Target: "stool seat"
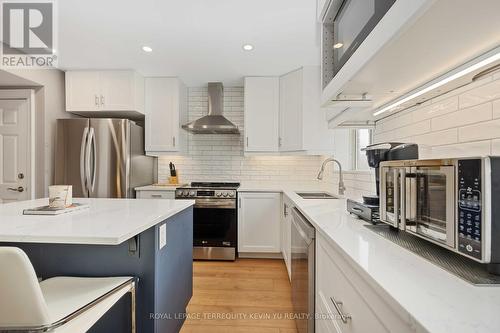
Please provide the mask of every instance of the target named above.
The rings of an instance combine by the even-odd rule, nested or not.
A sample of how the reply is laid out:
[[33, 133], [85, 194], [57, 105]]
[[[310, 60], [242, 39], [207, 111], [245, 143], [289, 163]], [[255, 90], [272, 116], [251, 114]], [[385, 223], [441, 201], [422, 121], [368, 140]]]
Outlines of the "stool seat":
[[135, 332], [135, 291], [136, 277], [74, 277], [64, 276], [51, 278], [38, 282], [34, 269], [26, 254], [21, 249], [13, 247], [0, 247], [0, 305], [0, 331], [44, 332], [48, 331], [60, 333], [82, 333], [87, 331], [110, 309], [127, 293], [131, 293], [131, 332]]
[[[114, 300], [113, 305], [125, 294], [131, 290], [126, 284], [131, 281], [132, 277], [105, 277], [101, 278], [91, 277], [55, 277], [40, 282], [40, 287], [47, 306], [50, 321], [53, 323], [60, 321], [99, 299], [117, 288], [113, 295], [109, 295], [110, 300]], [[100, 314], [98, 310], [93, 317], [97, 317], [93, 324], [105, 313]]]

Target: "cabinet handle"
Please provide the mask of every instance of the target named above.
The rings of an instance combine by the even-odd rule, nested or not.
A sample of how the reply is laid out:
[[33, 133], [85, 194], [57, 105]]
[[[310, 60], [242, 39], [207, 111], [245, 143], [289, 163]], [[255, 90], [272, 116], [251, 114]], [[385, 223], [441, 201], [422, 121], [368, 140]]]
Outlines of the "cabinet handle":
[[159, 194], [152, 194], [151, 197], [154, 198], [161, 198], [163, 197]]
[[177, 146], [176, 145], [176, 140], [174, 135], [172, 138], [173, 147]]
[[282, 139], [283, 138], [279, 137], [278, 142], [278, 146], [281, 147], [282, 145]]
[[332, 297], [330, 297], [330, 299], [339, 315], [343, 323], [347, 323], [352, 317], [343, 313], [340, 307], [341, 307], [343, 303], [342, 302], [338, 302]]
[[102, 94], [100, 97], [101, 105], [104, 106], [105, 102], [104, 96]]
[[241, 208], [241, 198], [238, 198], [238, 208]]
[[288, 207], [285, 203], [284, 205], [284, 209], [283, 213], [285, 217], [288, 215], [287, 208], [288, 210]]
[[99, 98], [96, 94], [95, 97], [95, 106], [99, 107]]
[[247, 135], [246, 140], [246, 145], [248, 148], [249, 144], [249, 140]]

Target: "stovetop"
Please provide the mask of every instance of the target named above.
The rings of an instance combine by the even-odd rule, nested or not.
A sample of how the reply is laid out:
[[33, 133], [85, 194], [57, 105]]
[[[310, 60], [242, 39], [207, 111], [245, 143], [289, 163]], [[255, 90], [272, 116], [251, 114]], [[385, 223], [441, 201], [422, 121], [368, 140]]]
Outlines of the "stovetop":
[[234, 182], [193, 182], [188, 186], [182, 187], [185, 188], [216, 188], [233, 189], [237, 189], [240, 185], [240, 183]]

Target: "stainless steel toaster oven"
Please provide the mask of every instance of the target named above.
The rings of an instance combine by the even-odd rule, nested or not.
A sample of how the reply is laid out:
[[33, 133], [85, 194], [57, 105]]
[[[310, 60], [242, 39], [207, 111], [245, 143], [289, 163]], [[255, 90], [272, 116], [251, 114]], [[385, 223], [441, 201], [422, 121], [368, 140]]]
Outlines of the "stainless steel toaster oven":
[[380, 221], [425, 239], [482, 263], [500, 263], [500, 157], [488, 156], [489, 157], [440, 159], [434, 160], [416, 160], [388, 161], [380, 163]]

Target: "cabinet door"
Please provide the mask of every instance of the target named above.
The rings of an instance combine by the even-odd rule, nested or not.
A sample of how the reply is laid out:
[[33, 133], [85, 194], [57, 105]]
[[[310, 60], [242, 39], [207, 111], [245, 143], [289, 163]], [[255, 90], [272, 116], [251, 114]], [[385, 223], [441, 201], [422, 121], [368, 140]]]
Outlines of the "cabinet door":
[[279, 77], [245, 77], [244, 101], [245, 111], [244, 111], [245, 143], [245, 151], [252, 152], [277, 152], [279, 149]]
[[146, 90], [145, 97], [145, 108], [146, 112], [145, 119], [145, 131], [146, 135], [145, 142], [145, 150], [149, 152], [159, 152], [178, 151], [179, 115], [179, 88], [177, 79], [173, 78], [146, 78], [145, 83]]
[[101, 91], [100, 96], [101, 110], [106, 111], [125, 111], [136, 110], [135, 100], [136, 92], [135, 79], [133, 71], [102, 71], [100, 74], [100, 83]]
[[302, 82], [302, 70], [297, 70], [285, 75], [280, 78], [280, 134], [281, 142], [280, 151], [295, 151], [303, 149], [302, 102], [303, 97]]
[[238, 222], [238, 252], [249, 252], [280, 253], [280, 221], [281, 193], [239, 193], [239, 199]]
[[66, 111], [98, 111], [100, 108], [99, 74], [100, 72], [92, 71], [69, 71], [65, 73], [66, 103]]

